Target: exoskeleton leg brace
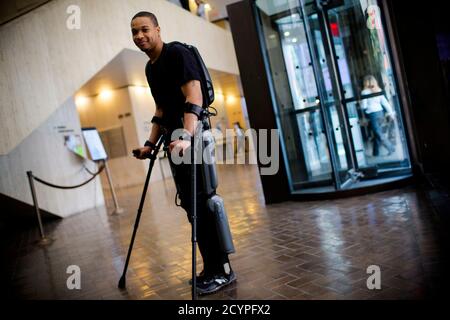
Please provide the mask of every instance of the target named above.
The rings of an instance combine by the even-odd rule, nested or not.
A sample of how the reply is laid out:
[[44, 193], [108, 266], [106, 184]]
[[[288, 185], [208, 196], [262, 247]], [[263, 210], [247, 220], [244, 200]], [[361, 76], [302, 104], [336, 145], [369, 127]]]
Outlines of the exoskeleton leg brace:
[[214, 138], [210, 130], [203, 130], [203, 147], [202, 170], [201, 169], [203, 179], [204, 191], [208, 197], [207, 204], [209, 213], [213, 214], [215, 218], [215, 222], [221, 248], [224, 252], [229, 254], [235, 252], [231, 233], [223, 200], [220, 196], [215, 193], [218, 185], [217, 172], [215, 158], [215, 143]]

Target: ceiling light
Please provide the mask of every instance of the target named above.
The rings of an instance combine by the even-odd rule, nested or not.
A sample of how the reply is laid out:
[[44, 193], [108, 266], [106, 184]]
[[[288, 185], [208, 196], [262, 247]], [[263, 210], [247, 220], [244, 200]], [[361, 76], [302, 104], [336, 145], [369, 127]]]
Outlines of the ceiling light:
[[218, 99], [223, 100], [224, 98], [224, 96], [222, 92], [215, 92], [215, 97]]
[[145, 94], [147, 90], [147, 87], [145, 86], [135, 86], [135, 89], [138, 94]]
[[229, 103], [234, 103], [236, 101], [236, 97], [232, 95], [227, 95], [226, 102]]
[[81, 96], [79, 96], [75, 99], [75, 103], [77, 107], [82, 107], [86, 105], [88, 101], [87, 97]]
[[110, 90], [102, 90], [99, 95], [100, 98], [103, 99], [107, 99], [111, 98], [112, 94], [112, 91]]

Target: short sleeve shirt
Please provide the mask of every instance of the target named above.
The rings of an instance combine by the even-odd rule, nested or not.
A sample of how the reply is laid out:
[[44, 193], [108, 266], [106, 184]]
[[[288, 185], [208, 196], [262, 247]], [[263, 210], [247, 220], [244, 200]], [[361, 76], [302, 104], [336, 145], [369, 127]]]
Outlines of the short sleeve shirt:
[[185, 47], [181, 44], [177, 43], [164, 43], [161, 54], [153, 65], [148, 61], [146, 68], [146, 76], [153, 96], [156, 103], [163, 111], [163, 120], [169, 129], [172, 130], [183, 127], [182, 119], [184, 114], [184, 110], [185, 98], [181, 90], [181, 86], [192, 80], [200, 80], [200, 70], [193, 54]]

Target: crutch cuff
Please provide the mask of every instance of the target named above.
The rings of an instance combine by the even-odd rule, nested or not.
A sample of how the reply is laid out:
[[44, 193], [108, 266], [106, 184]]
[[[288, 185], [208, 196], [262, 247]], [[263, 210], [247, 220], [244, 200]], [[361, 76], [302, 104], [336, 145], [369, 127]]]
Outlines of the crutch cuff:
[[203, 115], [203, 111], [204, 111], [202, 107], [195, 104], [189, 103], [191, 102], [186, 102], [184, 106], [184, 112], [187, 113], [191, 113], [196, 115], [198, 119], [201, 119]]
[[151, 123], [155, 123], [161, 126], [164, 124], [163, 119], [161, 117], [155, 116], [154, 116], [151, 121]]
[[153, 150], [156, 149], [156, 144], [151, 142], [152, 141], [146, 140], [146, 142], [144, 144], [145, 147], [149, 147], [153, 149]]

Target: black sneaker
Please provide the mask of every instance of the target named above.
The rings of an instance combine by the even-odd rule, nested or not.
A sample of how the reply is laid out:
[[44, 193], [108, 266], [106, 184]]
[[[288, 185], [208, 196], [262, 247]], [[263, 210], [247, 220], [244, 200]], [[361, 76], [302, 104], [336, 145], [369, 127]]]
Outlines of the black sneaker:
[[[196, 276], [197, 285], [200, 282], [204, 281], [205, 277], [206, 277], [205, 272], [203, 269], [197, 277]], [[188, 283], [190, 284], [188, 285], [192, 285], [192, 279], [189, 279]]]
[[197, 291], [199, 295], [204, 295], [211, 294], [218, 291], [224, 287], [230, 284], [235, 281], [236, 281], [236, 277], [235, 272], [231, 271], [230, 275], [222, 274], [215, 275], [211, 277], [207, 277], [202, 281], [197, 283]]

